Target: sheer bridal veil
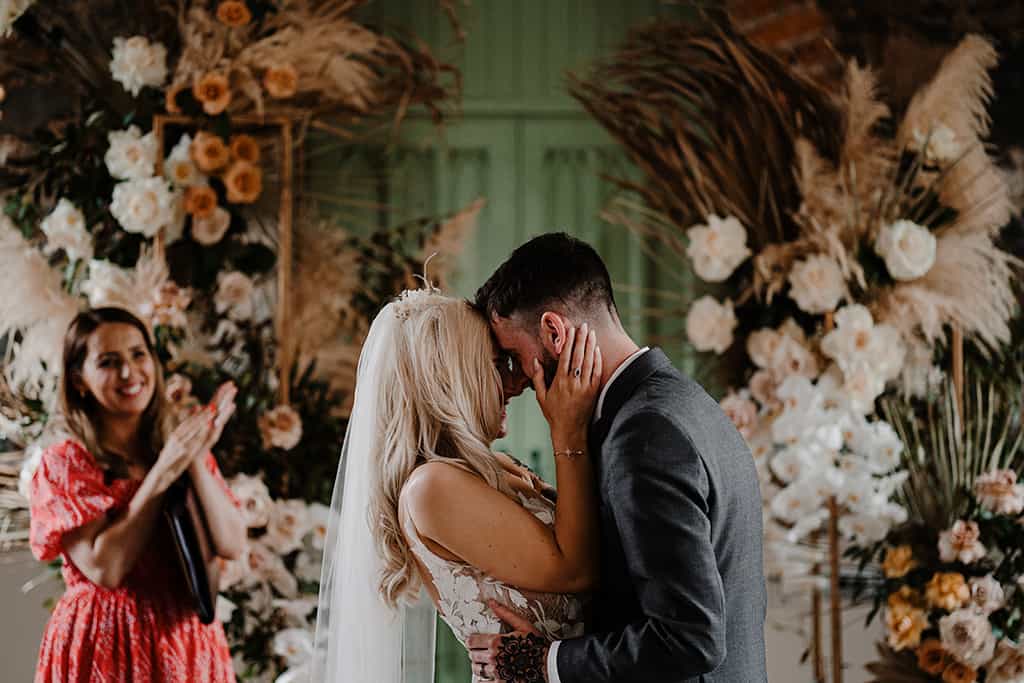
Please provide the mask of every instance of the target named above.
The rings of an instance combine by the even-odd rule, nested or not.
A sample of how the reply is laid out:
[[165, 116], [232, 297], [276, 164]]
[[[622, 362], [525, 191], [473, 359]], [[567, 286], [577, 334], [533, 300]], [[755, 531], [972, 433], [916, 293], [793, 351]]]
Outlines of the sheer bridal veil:
[[397, 321], [394, 304], [389, 304], [375, 317], [360, 355], [353, 408], [349, 420], [331, 504], [331, 513], [324, 552], [311, 683], [433, 683], [436, 612], [423, 592], [417, 605], [391, 609], [381, 599], [378, 586], [382, 564], [370, 527], [369, 508], [375, 458], [379, 450], [378, 408], [381, 393], [394, 388], [383, 385], [384, 373], [394, 352]]

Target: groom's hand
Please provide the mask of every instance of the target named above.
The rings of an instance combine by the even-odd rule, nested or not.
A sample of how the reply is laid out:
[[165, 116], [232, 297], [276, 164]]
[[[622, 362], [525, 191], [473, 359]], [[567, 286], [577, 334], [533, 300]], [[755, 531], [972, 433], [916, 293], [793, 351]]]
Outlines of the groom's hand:
[[488, 605], [503, 622], [513, 629], [512, 633], [498, 635], [490, 634], [470, 635], [467, 641], [474, 675], [477, 679], [499, 683], [547, 683], [547, 660], [550, 643], [530, 622], [496, 602], [489, 600]]

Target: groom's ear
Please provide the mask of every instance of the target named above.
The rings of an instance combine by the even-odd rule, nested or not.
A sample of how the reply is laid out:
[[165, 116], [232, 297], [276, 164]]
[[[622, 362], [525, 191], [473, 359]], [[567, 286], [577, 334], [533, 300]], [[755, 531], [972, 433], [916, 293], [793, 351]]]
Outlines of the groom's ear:
[[568, 321], [560, 315], [551, 311], [547, 311], [542, 314], [540, 321], [541, 340], [544, 347], [549, 351], [557, 358], [561, 353], [567, 340], [570, 327]]

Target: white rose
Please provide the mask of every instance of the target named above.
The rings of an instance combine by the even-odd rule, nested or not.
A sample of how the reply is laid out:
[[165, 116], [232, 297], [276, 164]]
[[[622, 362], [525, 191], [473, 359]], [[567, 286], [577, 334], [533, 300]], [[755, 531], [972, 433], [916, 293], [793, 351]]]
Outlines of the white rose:
[[983, 577], [972, 578], [969, 582], [971, 590], [971, 603], [985, 614], [989, 615], [1001, 608], [1005, 603], [1005, 595], [1002, 585], [990, 574]]
[[110, 67], [113, 79], [121, 84], [126, 91], [136, 97], [143, 86], [158, 87], [163, 85], [168, 73], [166, 62], [167, 49], [160, 43], [151, 43], [143, 36], [135, 36], [130, 38], [114, 37], [113, 56]]
[[309, 513], [311, 537], [311, 546], [317, 550], [321, 550], [325, 547], [331, 513], [330, 508], [323, 504], [316, 502], [310, 504], [309, 509]]
[[778, 407], [780, 402], [776, 394], [778, 386], [778, 382], [774, 374], [770, 370], [761, 369], [754, 373], [749, 382], [749, 390], [754, 399], [764, 408], [769, 410], [773, 410]]
[[237, 320], [246, 320], [252, 316], [253, 306], [252, 298], [254, 287], [253, 281], [243, 273], [236, 271], [218, 273], [218, 288], [214, 297], [217, 313], [226, 314], [231, 318]]
[[181, 188], [207, 183], [207, 176], [200, 172], [190, 153], [192, 142], [191, 136], [187, 133], [182, 135], [177, 144], [171, 150], [164, 162], [164, 177], [176, 187]]
[[173, 227], [177, 220], [176, 194], [172, 192], [163, 178], [149, 178], [124, 182], [115, 186], [110, 207], [111, 212], [125, 230], [129, 232], [142, 234], [148, 237], [154, 237], [163, 227]]
[[840, 269], [833, 259], [821, 254], [816, 254], [796, 263], [789, 274], [790, 295], [802, 311], [814, 314], [822, 314], [834, 310], [845, 294], [845, 285]]
[[780, 333], [770, 328], [761, 328], [751, 333], [747, 338], [746, 349], [749, 357], [758, 368], [767, 369], [772, 367], [776, 350], [784, 337]]
[[125, 303], [133, 288], [133, 279], [130, 272], [104, 260], [93, 260], [89, 262], [88, 277], [81, 287], [82, 293], [86, 295], [92, 308], [97, 308], [110, 305], [119, 305]]
[[123, 180], [139, 180], [153, 177], [158, 152], [156, 136], [152, 131], [143, 136], [139, 128], [134, 125], [127, 129], [108, 133], [109, 146], [105, 156], [105, 163], [112, 177]]
[[216, 600], [216, 604], [215, 609], [216, 619], [222, 623], [226, 623], [230, 621], [234, 612], [237, 608], [237, 605], [218, 593]]
[[995, 648], [995, 638], [987, 616], [978, 613], [972, 608], [964, 608], [940, 618], [939, 625], [942, 645], [951, 656], [958, 661], [973, 668], [980, 668], [993, 659]]
[[729, 278], [735, 270], [752, 252], [746, 245], [747, 233], [737, 218], [730, 216], [724, 219], [712, 214], [707, 217], [708, 225], [699, 225], [686, 230], [690, 243], [687, 249], [687, 254], [693, 262], [695, 271], [699, 277], [708, 282], [721, 282]]
[[268, 449], [273, 447], [290, 450], [299, 444], [302, 437], [302, 423], [300, 415], [288, 405], [280, 405], [260, 416], [258, 420], [258, 426], [260, 430], [264, 448]]
[[90, 260], [93, 256], [93, 241], [85, 226], [85, 218], [81, 211], [66, 199], [61, 198], [54, 210], [40, 223], [40, 228], [47, 238], [46, 253], [50, 254], [62, 248], [70, 261], [81, 260]]
[[927, 274], [935, 262], [937, 246], [937, 241], [933, 233], [926, 228], [908, 220], [900, 220], [881, 228], [875, 244], [875, 250], [884, 260], [890, 274], [895, 280], [904, 281], [914, 280]]
[[19, 474], [18, 491], [23, 498], [30, 502], [30, 487], [32, 479], [40, 463], [44, 450], [40, 444], [34, 443], [25, 450], [23, 462]]
[[232, 478], [229, 482], [230, 488], [235, 497], [240, 503], [242, 514], [248, 528], [259, 528], [264, 527], [268, 524], [273, 503], [265, 483], [260, 478], [243, 474], [239, 474]]
[[193, 217], [191, 234], [194, 240], [201, 245], [210, 246], [219, 243], [230, 226], [231, 215], [224, 207], [217, 206], [210, 217], [204, 218]]
[[726, 300], [722, 305], [710, 296], [703, 296], [692, 304], [686, 319], [686, 332], [689, 340], [698, 351], [713, 351], [717, 354], [723, 353], [733, 343], [733, 332], [737, 323], [733, 308], [732, 301]]
[[272, 643], [272, 651], [275, 655], [283, 658], [289, 667], [301, 666], [311, 660], [313, 655], [313, 637], [308, 628], [287, 628], [275, 634]]
[[310, 521], [306, 503], [300, 499], [275, 501], [267, 527], [267, 533], [262, 539], [266, 545], [280, 554], [285, 555], [301, 547], [303, 539], [310, 527]]
[[960, 157], [962, 149], [953, 130], [944, 124], [939, 123], [928, 133], [924, 133], [917, 129], [913, 130], [913, 143], [909, 146], [916, 151], [924, 150], [926, 160], [931, 163], [946, 163], [954, 161]]
[[875, 515], [858, 513], [845, 515], [839, 519], [839, 530], [842, 535], [860, 545], [869, 545], [883, 540], [891, 529], [888, 521]]

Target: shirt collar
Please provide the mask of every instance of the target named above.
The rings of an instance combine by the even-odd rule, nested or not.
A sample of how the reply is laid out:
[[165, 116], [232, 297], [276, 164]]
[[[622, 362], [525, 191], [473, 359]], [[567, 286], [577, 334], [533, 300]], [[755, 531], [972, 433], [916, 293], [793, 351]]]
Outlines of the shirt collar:
[[603, 386], [598, 398], [593, 417], [593, 422], [597, 422], [601, 418], [603, 406], [608, 390], [616, 380], [626, 369], [632, 362], [648, 351], [650, 347], [645, 347], [639, 349], [622, 362]]

